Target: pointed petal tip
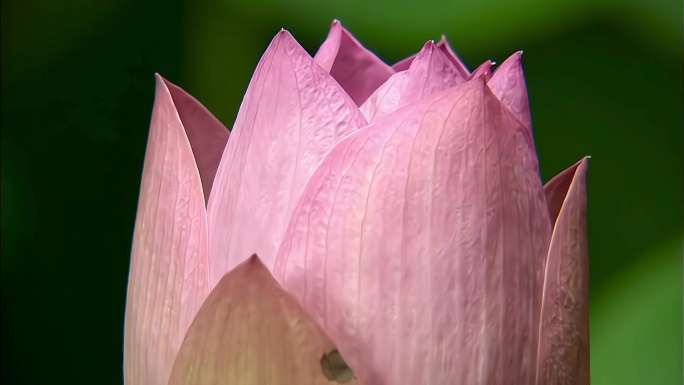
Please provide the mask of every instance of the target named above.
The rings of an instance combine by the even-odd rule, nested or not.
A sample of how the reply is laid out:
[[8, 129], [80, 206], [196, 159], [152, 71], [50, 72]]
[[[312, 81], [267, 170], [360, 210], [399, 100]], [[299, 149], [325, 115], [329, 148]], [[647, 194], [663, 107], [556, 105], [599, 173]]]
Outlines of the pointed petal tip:
[[[155, 85], [155, 104], [157, 104], [156, 99], [165, 95], [169, 98], [165, 100], [172, 104], [175, 111], [176, 108], [169, 88], [168, 80], [163, 77], [162, 75], [157, 72], [154, 73]], [[163, 99], [158, 99], [161, 100]]]
[[154, 72], [154, 74], [155, 84], [158, 86], [162, 85], [167, 86], [167, 82], [169, 81], [158, 72]]
[[296, 41], [296, 40], [293, 35], [289, 30], [282, 26], [272, 40], [272, 42], [281, 41]]
[[549, 217], [553, 226], [556, 222], [560, 212], [572, 185], [576, 183], [586, 183], [586, 177], [591, 157], [587, 155], [550, 179], [544, 186], [544, 191], [546, 196], [547, 206], [549, 213]]
[[352, 37], [352, 39], [356, 40], [356, 39], [353, 35], [344, 25], [339, 19], [335, 18], [330, 24], [330, 29], [329, 34], [331, 34], [337, 32], [343, 33], [348, 36]]
[[586, 170], [589, 165], [591, 159], [591, 155], [585, 155], [572, 166], [568, 169], [568, 171], [572, 170], [570, 174], [576, 175], [580, 172], [582, 172], [586, 171]]
[[[166, 90], [168, 91], [170, 96], [174, 98], [173, 94], [174, 90], [179, 91], [186, 95], [194, 100], [195, 99], [179, 86], [166, 78], [158, 72], [155, 72], [154, 75], [155, 81], [158, 86], [163, 85]], [[175, 105], [175, 98], [174, 100], [174, 108], [178, 109]]]
[[245, 264], [253, 268], [266, 269], [266, 267], [260, 257], [255, 253], [250, 256], [245, 262]]
[[[240, 263], [236, 264], [234, 267], [224, 274], [218, 282], [217, 286], [221, 285], [221, 282], [231, 276], [239, 275], [253, 277], [250, 279], [263, 279], [264, 275], [273, 278], [270, 269], [266, 266], [261, 258], [255, 253], [245, 259]], [[261, 276], [262, 278], [256, 278]]]
[[[337, 141], [366, 123], [358, 108], [341, 86], [322, 65], [314, 60], [285, 28], [276, 34], [264, 53], [253, 76], [232, 130], [235, 134], [226, 146], [214, 182], [216, 194], [211, 194], [208, 205], [210, 250], [225, 257], [212, 259], [211, 278], [212, 287], [228, 271], [246, 260], [252, 253], [257, 252], [265, 265], [270, 267], [282, 235], [288, 222], [288, 216], [306, 182], [318, 163]], [[239, 197], [253, 195], [257, 185], [277, 197], [265, 203], [249, 198], [238, 201]], [[292, 177], [281, 178], [265, 187], [258, 179], [282, 173]], [[272, 113], [254, 115], [260, 106], [275, 106]], [[334, 105], [336, 115], [331, 117], [317, 113]], [[332, 63], [335, 58], [337, 47], [333, 49], [322, 48]], [[253, 215], [255, 208], [260, 212], [279, 212], [268, 217]], [[297, 148], [308, 154], [306, 158], [293, 157]], [[298, 96], [307, 95], [306, 104], [296, 101]], [[294, 119], [300, 120], [302, 124], [295, 127], [288, 123]], [[262, 162], [265, 158], [278, 161], [277, 167], [267, 162]]]
[[532, 126], [532, 121], [529, 106], [529, 100], [522, 61], [522, 51], [517, 51], [510, 55], [494, 72], [489, 82], [490, 87], [494, 93], [499, 99], [529, 131], [530, 143], [533, 143]]
[[290, 378], [299, 383], [318, 385], [330, 384], [322, 370], [321, 357], [336, 348], [329, 337], [286, 291], [280, 286], [263, 266], [256, 255], [252, 255], [249, 259], [224, 276], [207, 297], [194, 318], [176, 355], [168, 381], [163, 383], [171, 385], [192, 384], [217, 385], [230, 383], [249, 384], [276, 384], [287, 383]]
[[[586, 176], [590, 157], [586, 156], [559, 174], [544, 186], [549, 211], [553, 226], [553, 232], [546, 259], [543, 286], [539, 330], [536, 376], [538, 385], [566, 383], [569, 378], [573, 384], [589, 384], [589, 272], [588, 245], [586, 229], [587, 221], [587, 203]], [[571, 349], [558, 349], [560, 345]]]
[[171, 94], [171, 88], [176, 88], [180, 90], [185, 93], [185, 91], [181, 89], [181, 87], [170, 81], [166, 78], [157, 72], [155, 72], [155, 79], [157, 84], [162, 84], [168, 89]]
[[499, 70], [503, 68], [515, 66], [522, 65], [522, 60], [523, 52], [522, 50], [518, 50], [507, 57], [502, 63], [497, 70]]
[[[203, 182], [197, 159], [194, 155], [186, 124], [182, 120], [184, 105], [178, 106], [173, 85], [155, 71], [155, 93], [144, 163], [133, 240], [126, 306], [124, 340], [124, 375], [126, 384], [156, 384], [170, 372], [172, 362], [167, 359], [175, 355], [190, 321], [209, 291], [207, 279], [207, 245], [203, 236], [206, 232], [206, 215]], [[178, 223], [185, 223], [183, 231], [172, 225]], [[158, 325], [152, 331], [147, 325]], [[147, 301], [151, 297], [160, 301]], [[159, 228], [171, 230], [161, 232]]]
[[425, 42], [416, 56], [416, 57], [425, 55], [429, 55], [433, 53], [435, 51], [436, 47], [435, 41], [431, 39]]
[[[231, 272], [235, 272], [235, 274], [240, 274], [260, 276], [265, 273], [272, 278], [270, 271], [266, 266], [260, 257], [255, 253], [250, 256], [251, 257], [246, 258], [243, 262], [234, 267], [231, 271], [225, 274], [222, 279], [226, 279], [227, 276], [231, 275]], [[239, 270], [242, 273], [238, 273]]]
[[301, 45], [292, 34], [290, 31], [282, 27], [278, 32], [273, 38], [269, 47], [267, 51], [272, 47], [278, 47], [280, 42], [288, 44], [295, 44], [295, 47], [301, 47]]
[[590, 160], [593, 158], [589, 155], [585, 155], [581, 160], [577, 162], [577, 170], [576, 172], [578, 176], [580, 176], [584, 177], [587, 172], [590, 162]]
[[556, 183], [560, 180], [563, 179], [567, 180], [568, 187], [571, 181], [578, 175], [578, 173], [586, 170], [588, 166], [591, 159], [591, 155], [586, 155], [577, 161], [571, 166], [563, 170], [559, 173], [550, 179], [547, 183], [549, 185]]
[[490, 60], [487, 60], [484, 62], [472, 72], [471, 78], [483, 78], [487, 81], [490, 79], [492, 71], [492, 67], [494, 66], [494, 62]]

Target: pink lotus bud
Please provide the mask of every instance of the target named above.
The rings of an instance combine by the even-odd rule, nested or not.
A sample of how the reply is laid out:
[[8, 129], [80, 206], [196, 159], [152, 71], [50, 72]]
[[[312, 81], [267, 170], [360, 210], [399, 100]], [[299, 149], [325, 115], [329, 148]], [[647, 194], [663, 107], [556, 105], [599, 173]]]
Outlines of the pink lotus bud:
[[536, 385], [589, 384], [588, 341], [588, 264], [586, 230], [586, 157], [542, 187], [534, 142], [520, 51], [495, 68], [489, 60], [470, 73], [443, 37], [439, 43], [427, 42], [419, 53], [391, 66], [384, 63], [335, 21], [325, 41], [313, 59], [286, 30], [277, 34], [259, 62], [230, 133], [193, 98], [158, 75], [132, 252], [125, 331], [125, 377], [127, 385], [228, 384], [287, 384], [444, 385], [451, 384]]

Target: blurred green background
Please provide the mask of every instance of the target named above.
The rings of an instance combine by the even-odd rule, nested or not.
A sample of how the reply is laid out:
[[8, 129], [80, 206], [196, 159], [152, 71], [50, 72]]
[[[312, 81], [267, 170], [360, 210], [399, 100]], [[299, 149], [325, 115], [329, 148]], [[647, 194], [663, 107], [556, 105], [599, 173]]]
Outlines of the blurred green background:
[[280, 27], [287, 27], [311, 54], [325, 37], [331, 19], [338, 18], [368, 46], [389, 62], [416, 52], [424, 41], [446, 33], [471, 69], [489, 57], [500, 62], [517, 49], [523, 49], [540, 160], [545, 180], [586, 154], [593, 155], [590, 174], [591, 358], [593, 384], [682, 384], [682, 106], [682, 2], [678, 0], [557, 0], [421, 2], [349, 0], [337, 3], [300, 0], [278, 2], [169, 0], [164, 2], [121, 0], [35, 1], [2, 1], [2, 149], [2, 384], [122, 384], [122, 333], [129, 252], [154, 86], [153, 74], [156, 70], [194, 95], [230, 127], [252, 72], [263, 50]]

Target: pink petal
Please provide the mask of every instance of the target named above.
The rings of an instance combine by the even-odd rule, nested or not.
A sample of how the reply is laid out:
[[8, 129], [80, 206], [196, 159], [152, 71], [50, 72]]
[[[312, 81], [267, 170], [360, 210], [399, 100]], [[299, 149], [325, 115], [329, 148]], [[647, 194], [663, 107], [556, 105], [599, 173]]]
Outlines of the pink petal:
[[399, 61], [392, 65], [392, 67], [395, 72], [399, 72], [407, 70], [410, 66], [412, 62], [415, 58], [417, 54], [414, 54]]
[[486, 80], [484, 81], [489, 81], [492, 75], [491, 73], [492, 71], [492, 67], [494, 64], [491, 60], [487, 60], [484, 62], [472, 72], [471, 78], [477, 78], [482, 77]]
[[206, 203], [208, 199], [218, 166], [228, 138], [229, 132], [218, 119], [194, 98], [179, 87], [165, 79], [165, 83], [171, 95], [188, 138], [199, 170]]
[[315, 56], [315, 62], [332, 75], [352, 98], [356, 104], [360, 106], [370, 94], [393, 74], [394, 70], [361, 44], [350, 32], [343, 27], [339, 21], [334, 20], [332, 24], [327, 38], [321, 46]]
[[[468, 79], [471, 77], [469, 72], [467, 68], [455, 52], [451, 47], [448, 41], [444, 35], [443, 35], [440, 40], [437, 44], [437, 48], [443, 52], [446, 56], [455, 66], [463, 79]], [[411, 62], [415, 59], [415, 55], [402, 59], [402, 60], [394, 64], [392, 67], [396, 72], [407, 70], [410, 66]]]
[[[125, 330], [125, 381], [127, 385], [166, 385], [173, 361], [192, 318], [209, 291], [208, 281], [206, 213], [201, 180], [188, 136], [191, 131], [199, 143], [203, 143], [198, 137], [206, 132], [213, 133], [215, 126], [201, 126], [211, 118], [200, 116], [204, 109], [185, 111], [187, 107], [196, 108], [175, 88], [175, 100], [169, 89], [169, 83], [157, 75], [156, 94], [145, 161], [133, 243], [127, 299]], [[209, 161], [198, 158], [197, 162], [211, 168]], [[185, 128], [183, 122], [193, 122]], [[177, 105], [173, 102], [178, 100], [182, 102]]]
[[320, 68], [287, 31], [280, 31], [273, 40], [260, 62], [250, 84], [221, 161], [208, 206], [210, 268], [213, 286], [228, 271], [241, 262], [243, 257], [258, 253], [266, 266], [270, 267], [287, 225], [290, 215], [309, 177], [335, 143], [366, 123], [354, 103], [331, 76]]
[[445, 35], [442, 35], [440, 41], [437, 45], [454, 64], [459, 70], [462, 76], [467, 79], [469, 77], [470, 73], [466, 66], [459, 57], [453, 49], [449, 43]]
[[360, 109], [368, 121], [372, 121], [393, 111], [400, 107], [417, 101], [428, 96], [466, 81], [461, 75], [453, 64], [442, 51], [437, 48], [433, 42], [429, 40], [412, 62], [408, 70], [397, 73], [392, 76], [369, 97]]
[[274, 275], [328, 333], [363, 382], [373, 384], [530, 384], [534, 382], [539, 308], [538, 283], [551, 232], [535, 154], [530, 152], [524, 128], [478, 78], [393, 113], [344, 140], [332, 151], [310, 181], [295, 212], [275, 263]]
[[[280, 287], [260, 261], [254, 256], [223, 277], [203, 304], [185, 338], [173, 368], [170, 385], [198, 384], [205, 385], [237, 384], [248, 385], [331, 384], [322, 368], [324, 355], [336, 350], [331, 341], [286, 292]], [[350, 377], [351, 371], [327, 373]], [[356, 380], [348, 384], [359, 384]]]
[[488, 84], [492, 91], [511, 111], [525, 126], [531, 129], [532, 125], [527, 91], [522, 63], [522, 51], [518, 51], [505, 60], [497, 69]]
[[584, 159], [554, 178], [545, 186], [550, 211], [556, 220], [547, 258], [544, 282], [539, 337], [539, 345], [536, 384], [541, 385], [559, 385], [566, 384], [589, 385], [589, 329], [588, 308], [589, 304], [588, 291], [588, 255], [586, 229], [586, 176], [588, 165], [588, 157]]

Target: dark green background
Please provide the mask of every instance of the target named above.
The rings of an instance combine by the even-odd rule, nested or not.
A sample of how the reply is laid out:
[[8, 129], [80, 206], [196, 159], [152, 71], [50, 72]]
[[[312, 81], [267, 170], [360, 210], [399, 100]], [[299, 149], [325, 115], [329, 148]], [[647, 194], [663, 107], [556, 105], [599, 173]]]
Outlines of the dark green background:
[[250, 76], [263, 50], [281, 26], [287, 27], [312, 54], [325, 36], [331, 18], [338, 17], [368, 46], [390, 62], [412, 53], [425, 41], [446, 33], [471, 69], [488, 57], [500, 62], [517, 49], [523, 49], [540, 160], [545, 180], [586, 154], [592, 154], [589, 195], [592, 346], [591, 357], [593, 384], [682, 384], [682, 105], [682, 1], [607, 0], [423, 2], [419, 5], [397, 0], [384, 2], [349, 0], [337, 3], [299, 0], [286, 2], [210, 1], [14, 1], [2, 1], [2, 382], [8, 384], [122, 384], [122, 332], [129, 252], [153, 91], [153, 73], [157, 71], [190, 91], [230, 127]]

